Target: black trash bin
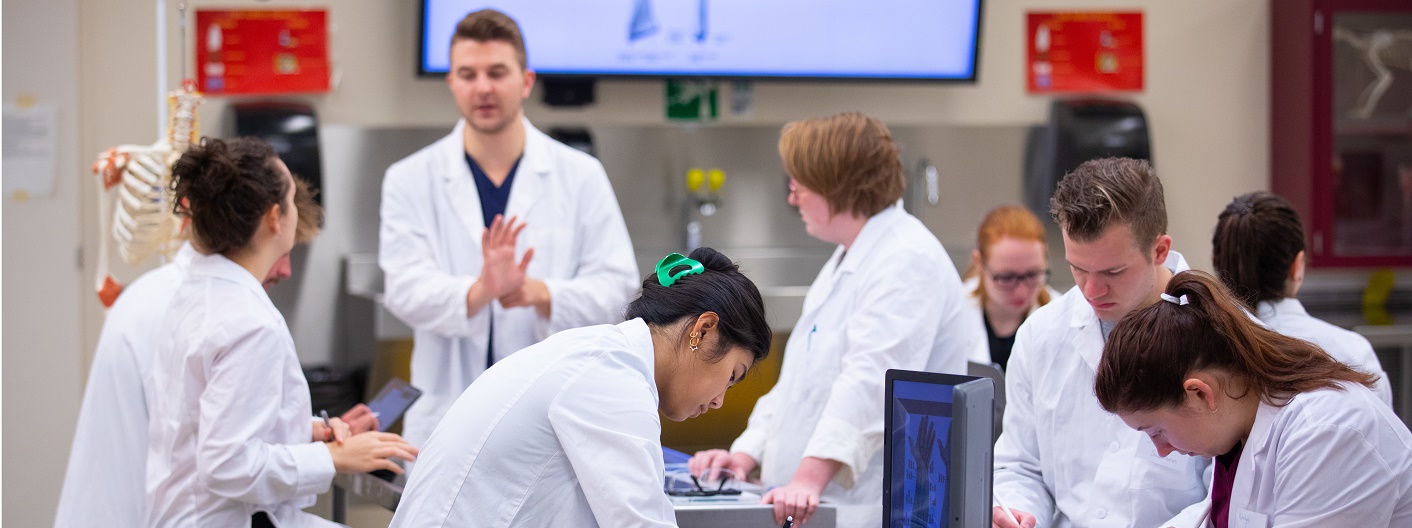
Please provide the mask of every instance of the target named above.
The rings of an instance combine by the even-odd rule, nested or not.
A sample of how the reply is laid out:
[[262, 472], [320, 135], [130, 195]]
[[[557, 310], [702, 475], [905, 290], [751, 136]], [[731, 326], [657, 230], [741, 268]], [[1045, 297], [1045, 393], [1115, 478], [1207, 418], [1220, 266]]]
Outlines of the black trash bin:
[[360, 367], [349, 370], [322, 366], [303, 369], [309, 385], [311, 398], [311, 415], [317, 415], [322, 410], [327, 411], [330, 416], [339, 416], [361, 402], [362, 396], [365, 392], [367, 373], [367, 367]]

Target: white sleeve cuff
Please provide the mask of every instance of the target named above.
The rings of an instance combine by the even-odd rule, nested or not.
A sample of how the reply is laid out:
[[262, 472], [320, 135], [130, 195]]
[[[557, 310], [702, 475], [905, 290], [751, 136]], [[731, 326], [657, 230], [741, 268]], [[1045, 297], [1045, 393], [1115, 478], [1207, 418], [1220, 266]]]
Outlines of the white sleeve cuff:
[[763, 430], [747, 428], [730, 446], [729, 451], [733, 453], [737, 452], [745, 454], [753, 458], [758, 464], [763, 463], [763, 459], [765, 448], [765, 435]]
[[868, 469], [868, 464], [873, 456], [882, 446], [882, 435], [866, 435], [859, 429], [848, 423], [833, 417], [823, 416], [804, 450], [804, 456], [838, 461], [842, 463], [839, 473], [834, 477], [834, 481], [846, 489], [851, 489], [855, 483], [855, 477]]
[[311, 442], [309, 443], [289, 445], [288, 447], [297, 465], [297, 496], [322, 494], [328, 491], [330, 487], [336, 472], [329, 449], [323, 442]]

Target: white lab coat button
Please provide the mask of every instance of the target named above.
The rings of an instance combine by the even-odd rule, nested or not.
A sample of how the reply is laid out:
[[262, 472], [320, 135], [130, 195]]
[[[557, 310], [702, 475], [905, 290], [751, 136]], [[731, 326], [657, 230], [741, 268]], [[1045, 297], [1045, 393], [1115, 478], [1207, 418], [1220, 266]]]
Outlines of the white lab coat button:
[[1120, 446], [1119, 442], [1113, 441], [1115, 442], [1110, 443], [1109, 448], [1110, 452], [1115, 453], [1119, 452]]
[[1095, 512], [1095, 516], [1099, 519], [1103, 519], [1106, 518], [1106, 509], [1102, 508], [1098, 508]]

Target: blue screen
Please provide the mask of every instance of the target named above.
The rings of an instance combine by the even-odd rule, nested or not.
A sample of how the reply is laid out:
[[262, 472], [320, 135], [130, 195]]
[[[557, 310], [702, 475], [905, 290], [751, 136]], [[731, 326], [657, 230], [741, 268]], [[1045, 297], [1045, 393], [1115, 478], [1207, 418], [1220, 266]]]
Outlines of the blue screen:
[[399, 379], [394, 378], [388, 382], [371, 401], [367, 404], [371, 411], [378, 414], [379, 427], [380, 431], [387, 431], [417, 398], [421, 395], [421, 391], [411, 386]]
[[429, 74], [448, 71], [450, 38], [458, 21], [470, 12], [489, 7], [504, 12], [519, 22], [526, 44], [529, 67], [542, 74], [665, 76], [974, 80], [980, 0], [613, 0], [586, 2], [579, 0], [531, 0], [488, 2], [481, 0], [424, 0], [422, 25], [421, 70]]
[[950, 435], [952, 420], [953, 387], [948, 385], [896, 380], [893, 385], [892, 420], [892, 460], [886, 461], [891, 465], [892, 483], [889, 528], [938, 527], [947, 525], [949, 512], [947, 497], [948, 473], [950, 466]]

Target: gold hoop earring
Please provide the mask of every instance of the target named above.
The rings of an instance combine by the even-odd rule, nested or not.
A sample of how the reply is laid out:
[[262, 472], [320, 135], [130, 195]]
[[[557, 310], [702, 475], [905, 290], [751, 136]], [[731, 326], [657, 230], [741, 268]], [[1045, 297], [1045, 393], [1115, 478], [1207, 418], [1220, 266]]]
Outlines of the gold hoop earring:
[[694, 332], [690, 335], [691, 339], [689, 342], [689, 348], [693, 353], [698, 351], [700, 341], [700, 337], [698, 333]]

